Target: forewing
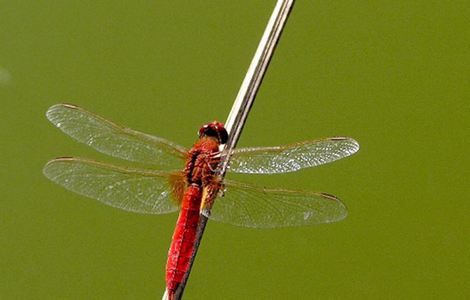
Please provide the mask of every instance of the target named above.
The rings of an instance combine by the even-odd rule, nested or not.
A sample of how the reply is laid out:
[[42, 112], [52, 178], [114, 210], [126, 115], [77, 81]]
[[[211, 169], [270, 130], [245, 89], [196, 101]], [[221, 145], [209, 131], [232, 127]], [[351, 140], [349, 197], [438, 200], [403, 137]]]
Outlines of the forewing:
[[56, 126], [64, 132], [80, 142], [86, 144], [103, 153], [119, 158], [142, 163], [155, 165], [162, 169], [176, 169], [182, 166], [181, 158], [184, 158], [185, 148], [162, 138], [153, 136], [119, 126], [103, 118], [74, 105], [66, 104], [58, 104], [49, 108], [46, 114], [47, 118]]
[[359, 150], [359, 145], [354, 139], [346, 137], [332, 137], [318, 140], [302, 142], [283, 146], [271, 147], [242, 148], [234, 150], [233, 154], [230, 159], [229, 171], [238, 173], [257, 174], [271, 174], [292, 172], [304, 168], [312, 167], [332, 162], [351, 155]]
[[347, 208], [339, 199], [332, 195], [324, 193], [311, 192], [281, 189], [271, 189], [258, 187], [226, 180], [224, 196], [217, 198], [211, 212], [210, 218], [222, 222], [244, 227], [263, 228], [302, 226], [324, 223], [329, 223], [338, 221], [344, 219], [347, 215]]
[[44, 167], [43, 172], [49, 179], [60, 185], [74, 192], [100, 201], [108, 205], [128, 211], [149, 214], [161, 214], [173, 212], [178, 209], [178, 204], [170, 199], [171, 189], [168, 179], [170, 174], [147, 170], [124, 168], [108, 164], [77, 158], [60, 158], [49, 161]]

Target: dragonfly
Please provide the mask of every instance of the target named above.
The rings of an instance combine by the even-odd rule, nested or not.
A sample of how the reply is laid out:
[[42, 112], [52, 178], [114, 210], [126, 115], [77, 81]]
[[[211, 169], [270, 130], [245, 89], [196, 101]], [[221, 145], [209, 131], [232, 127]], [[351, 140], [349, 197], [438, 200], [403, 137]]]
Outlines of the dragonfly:
[[[133, 162], [135, 166], [123, 166], [76, 157], [59, 157], [48, 162], [42, 170], [46, 177], [69, 190], [117, 208], [137, 213], [150, 214], [163, 214], [180, 211], [171, 242], [166, 269], [166, 281], [167, 291], [171, 300], [190, 267], [190, 261], [194, 248], [197, 226], [201, 214], [213, 220], [244, 227], [267, 228], [301, 226], [339, 221], [347, 216], [347, 208], [337, 197], [327, 193], [275, 188], [267, 188], [220, 178], [217, 174], [217, 169], [226, 152], [218, 150], [227, 141], [228, 135], [222, 123], [215, 121], [202, 126], [198, 133], [199, 138], [190, 150], [168, 140], [120, 126], [106, 119], [77, 106], [69, 104], [57, 104], [48, 109], [46, 116], [55, 126], [74, 139], [112, 157]], [[292, 172], [329, 163], [351, 155], [359, 150], [359, 145], [354, 139], [347, 137], [331, 137], [310, 141], [301, 142], [283, 146], [239, 148], [230, 153], [228, 172], [250, 174], [275, 174]]]

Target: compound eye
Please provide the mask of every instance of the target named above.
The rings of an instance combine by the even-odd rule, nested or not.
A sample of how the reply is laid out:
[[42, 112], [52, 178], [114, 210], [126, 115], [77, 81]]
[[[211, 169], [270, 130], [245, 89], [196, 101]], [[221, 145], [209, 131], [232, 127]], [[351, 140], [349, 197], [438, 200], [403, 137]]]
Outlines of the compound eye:
[[226, 143], [228, 139], [228, 134], [226, 130], [224, 129], [226, 128], [221, 128], [223, 129], [219, 131], [219, 140], [221, 144], [226, 144]]
[[208, 126], [206, 125], [205, 125], [199, 129], [198, 136], [201, 137], [203, 136]]

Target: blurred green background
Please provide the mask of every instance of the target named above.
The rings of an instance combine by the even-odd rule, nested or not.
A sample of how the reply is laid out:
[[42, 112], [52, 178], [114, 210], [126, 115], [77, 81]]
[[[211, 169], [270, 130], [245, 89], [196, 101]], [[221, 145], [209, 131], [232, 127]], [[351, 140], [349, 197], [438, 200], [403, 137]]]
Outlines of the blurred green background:
[[[241, 180], [264, 185], [325, 191], [339, 196], [349, 208], [349, 218], [336, 224], [274, 230], [252, 230], [210, 222], [185, 293], [185, 299], [459, 299], [470, 298], [469, 217], [469, 153], [470, 5], [468, 1], [297, 1], [242, 136], [239, 146], [277, 145], [326, 136], [343, 135], [357, 138], [362, 148], [356, 156], [329, 165], [280, 176], [236, 176]], [[0, 187], [1, 198], [0, 217], [0, 299], [160, 299], [164, 289], [164, 266], [176, 215], [146, 216], [124, 212], [74, 194], [48, 181], [40, 172], [46, 161], [57, 156], [73, 155], [104, 160], [110, 159], [74, 141], [52, 126], [43, 115], [49, 106], [59, 102], [74, 103], [120, 124], [191, 146], [200, 125], [214, 119], [225, 120], [276, 1], [173, 1], [2, 1], [0, 12]]]

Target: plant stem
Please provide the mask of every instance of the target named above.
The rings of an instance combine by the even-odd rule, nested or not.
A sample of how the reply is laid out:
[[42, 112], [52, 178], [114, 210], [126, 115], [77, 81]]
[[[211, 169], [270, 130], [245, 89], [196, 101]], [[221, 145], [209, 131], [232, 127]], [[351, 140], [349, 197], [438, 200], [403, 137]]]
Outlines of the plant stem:
[[[239, 139], [245, 123], [269, 64], [294, 3], [294, 0], [278, 0], [273, 12], [262, 37], [237, 96], [235, 100], [228, 118], [225, 124], [225, 128], [229, 134], [228, 140], [222, 149], [227, 155], [223, 156], [219, 172], [220, 179], [223, 180], [226, 172], [231, 154]], [[175, 294], [175, 300], [181, 300], [188, 279], [208, 220], [206, 216], [201, 214], [198, 226], [197, 234], [189, 269]]]

